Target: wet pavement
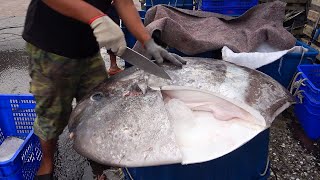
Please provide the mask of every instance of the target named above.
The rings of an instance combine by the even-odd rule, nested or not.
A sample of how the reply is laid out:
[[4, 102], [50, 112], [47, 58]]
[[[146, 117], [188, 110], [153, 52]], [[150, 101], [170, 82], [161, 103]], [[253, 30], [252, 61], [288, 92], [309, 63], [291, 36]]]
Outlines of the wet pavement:
[[[25, 42], [21, 36], [24, 21], [24, 17], [19, 17], [12, 16], [8, 17], [0, 17], [0, 94], [29, 94], [29, 86], [30, 78], [28, 72], [29, 57], [25, 50]], [[88, 180], [93, 179], [92, 170], [87, 159], [81, 156], [72, 149], [72, 142], [69, 140], [67, 128], [59, 138], [58, 143], [58, 150], [56, 154], [55, 161], [56, 169], [55, 174], [57, 179], [62, 180], [79, 179]], [[113, 170], [107, 170], [106, 173], [111, 180], [119, 180], [121, 177], [117, 171]], [[109, 66], [110, 62], [105, 50], [101, 51], [106, 64], [107, 69]], [[123, 66], [124, 62], [118, 59], [119, 66]]]
[[269, 155], [271, 162], [271, 168], [272, 172], [271, 175], [270, 180], [320, 180], [320, 141], [312, 141], [306, 136], [297, 120], [294, 116], [293, 110], [293, 106], [292, 106], [277, 117], [271, 127], [270, 136], [269, 151]]
[[30, 79], [28, 73], [28, 68], [27, 64], [28, 60], [26, 53], [20, 51], [12, 52], [0, 52], [1, 61], [0, 66], [0, 82], [1, 86], [0, 91], [1, 94], [25, 94], [30, 92], [28, 92], [29, 86], [29, 81]]
[[[0, 94], [25, 94], [29, 93], [29, 84], [30, 78], [28, 72], [28, 64], [29, 58], [27, 54], [23, 48], [19, 49], [9, 50], [0, 49]], [[63, 133], [59, 138], [58, 143], [58, 150], [56, 154], [55, 161], [56, 169], [55, 174], [57, 178], [62, 180], [79, 179], [88, 180], [93, 179], [92, 169], [91, 168], [88, 161], [73, 150], [72, 146], [67, 129]], [[105, 172], [109, 175], [109, 179], [116, 180], [120, 179], [119, 173], [114, 170], [109, 170]], [[106, 67], [110, 66], [108, 57], [102, 49], [102, 54], [105, 59], [106, 63]], [[123, 61], [118, 61], [119, 66], [124, 65]]]
[[8, 17], [0, 17], [0, 56], [1, 60], [0, 67], [0, 85], [1, 83], [0, 93], [6, 93], [23, 94], [28, 93], [29, 80], [28, 71], [28, 57], [24, 50], [25, 43], [21, 36], [22, 29], [24, 22], [25, 17], [16, 17], [12, 16]]

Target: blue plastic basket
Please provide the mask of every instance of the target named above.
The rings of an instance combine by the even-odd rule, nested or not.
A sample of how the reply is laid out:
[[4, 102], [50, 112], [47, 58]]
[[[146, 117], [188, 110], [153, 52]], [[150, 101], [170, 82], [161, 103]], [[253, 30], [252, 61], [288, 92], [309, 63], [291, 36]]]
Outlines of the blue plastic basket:
[[310, 111], [304, 104], [296, 104], [294, 110], [296, 116], [301, 124], [304, 131], [308, 137], [314, 140], [316, 140], [320, 138], [320, 115], [315, 114]]
[[188, 9], [192, 10], [194, 6], [193, 1], [194, 0], [146, 0], [146, 6], [145, 4], [146, 10], [146, 11], [152, 7], [153, 6], [161, 4], [169, 5], [175, 7], [184, 9]]
[[0, 145], [5, 140], [7, 136], [13, 136], [18, 137], [24, 139], [24, 142], [11, 159], [7, 161], [0, 162], [0, 180], [18, 180], [23, 179], [28, 180], [32, 180], [38, 169], [39, 168], [42, 155], [39, 139], [34, 134], [32, 128], [34, 120], [36, 116], [34, 109], [35, 107], [35, 101], [33, 95], [0, 95]]
[[150, 167], [132, 168], [124, 169], [126, 180], [184, 180], [191, 179], [211, 180], [215, 179], [220, 180], [246, 180], [250, 179], [261, 180], [267, 180], [270, 174], [269, 167], [268, 153], [269, 135], [269, 129], [267, 129], [242, 146], [226, 155], [214, 160], [202, 163], [187, 165], [176, 164]]
[[249, 9], [254, 6], [258, 4], [258, 0], [234, 0], [230, 1], [226, 0], [200, 0], [199, 5], [199, 9], [200, 9], [204, 11], [208, 11], [223, 14], [233, 16], [239, 16], [246, 12]]
[[302, 55], [302, 53], [289, 53], [285, 55], [280, 59], [269, 64], [256, 69], [268, 75], [277, 81], [285, 87], [288, 88], [292, 79], [294, 75], [297, 71], [297, 66], [299, 65], [302, 56], [301, 64], [311, 64], [315, 62], [316, 56], [317, 56], [319, 52], [315, 49], [300, 41], [296, 41], [296, 46], [302, 46], [308, 49], [308, 53], [307, 51], [303, 56]]
[[299, 89], [304, 91], [314, 102], [319, 102], [320, 100], [320, 65], [319, 65], [313, 64], [315, 65], [301, 65], [297, 67], [298, 71], [303, 73], [297, 78], [297, 81], [301, 79], [305, 81], [302, 82], [306, 85], [305, 86], [301, 85]]

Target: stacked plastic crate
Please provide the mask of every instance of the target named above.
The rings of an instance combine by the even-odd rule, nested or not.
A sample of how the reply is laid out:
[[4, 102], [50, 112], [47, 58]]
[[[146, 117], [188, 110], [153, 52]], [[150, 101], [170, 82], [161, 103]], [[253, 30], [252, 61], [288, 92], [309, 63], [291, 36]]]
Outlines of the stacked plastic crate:
[[295, 106], [295, 114], [302, 126], [304, 130], [308, 137], [315, 140], [320, 138], [320, 65], [299, 65], [298, 68], [297, 80], [296, 78], [294, 86], [296, 89], [294, 95], [296, 95], [297, 103]]
[[241, 15], [247, 11], [249, 9], [254, 6], [258, 4], [258, 0], [234, 0], [230, 1], [226, 0], [200, 0], [199, 3], [199, 9], [206, 11], [218, 13], [233, 16], [237, 16]]

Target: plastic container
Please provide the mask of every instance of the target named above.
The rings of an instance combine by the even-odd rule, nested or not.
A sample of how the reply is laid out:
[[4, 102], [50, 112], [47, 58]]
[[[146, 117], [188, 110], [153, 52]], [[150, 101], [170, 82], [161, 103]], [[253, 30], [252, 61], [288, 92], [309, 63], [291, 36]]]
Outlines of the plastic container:
[[246, 12], [249, 9], [254, 6], [258, 4], [258, 0], [234, 0], [230, 1], [226, 0], [200, 0], [199, 3], [199, 9], [206, 11], [218, 13], [233, 16], [239, 16]]
[[36, 116], [34, 109], [35, 105], [34, 97], [31, 95], [0, 95], [0, 144], [5, 140], [7, 136], [13, 136], [18, 137], [24, 139], [23, 143], [11, 159], [7, 161], [0, 162], [0, 180], [14, 180], [18, 179], [33, 180], [34, 176], [39, 168], [42, 155], [39, 139], [34, 134], [32, 128], [34, 120]]
[[[320, 115], [320, 101], [318, 101], [313, 98], [306, 93], [305, 92], [301, 92], [302, 97], [303, 95], [302, 101], [302, 105], [304, 105], [306, 109], [313, 114], [318, 115]], [[300, 100], [297, 96], [297, 102], [300, 103]]]
[[315, 102], [316, 101], [320, 101], [320, 65], [315, 65], [301, 65], [297, 67], [298, 71], [303, 73], [296, 79], [298, 80], [302, 79], [306, 79], [303, 83], [307, 86], [300, 86], [300, 88], [299, 89], [304, 91], [305, 93], [309, 95], [310, 99], [311, 99]]
[[[267, 65], [261, 67], [256, 70], [258, 70], [268, 75], [277, 81], [285, 87], [288, 88], [292, 79], [294, 75], [297, 71], [297, 66], [298, 66], [302, 56], [302, 53], [289, 53], [285, 55], [282, 58]], [[316, 56], [317, 56], [319, 52], [315, 49], [300, 41], [296, 41], [296, 46], [302, 46], [308, 49], [308, 50], [309, 51], [304, 54], [302, 59], [301, 64], [311, 64], [315, 62]]]
[[146, 0], [146, 4], [145, 7], [146, 11], [152, 7], [153, 6], [161, 4], [169, 5], [175, 7], [185, 9], [193, 10], [194, 4], [193, 5], [193, 0]]
[[176, 164], [150, 167], [132, 168], [124, 169], [126, 180], [190, 180], [196, 179], [207, 180], [211, 180], [215, 179], [220, 180], [246, 180], [250, 179], [263, 180], [267, 180], [270, 174], [269, 167], [268, 153], [269, 133], [269, 129], [266, 129], [244, 145], [224, 156], [207, 162], [196, 164], [186, 165]]
[[301, 124], [304, 131], [308, 137], [314, 140], [316, 140], [320, 138], [320, 115], [315, 114], [310, 111], [304, 104], [296, 104], [294, 110], [296, 116]]

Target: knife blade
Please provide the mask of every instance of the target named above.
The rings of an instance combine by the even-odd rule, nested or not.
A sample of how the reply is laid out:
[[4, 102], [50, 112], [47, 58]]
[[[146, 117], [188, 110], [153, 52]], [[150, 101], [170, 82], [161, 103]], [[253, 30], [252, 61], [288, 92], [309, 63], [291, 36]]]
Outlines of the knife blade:
[[170, 77], [164, 70], [164, 69], [159, 66], [144, 56], [137, 52], [127, 47], [125, 51], [120, 57], [121, 58], [131, 64], [135, 66], [144, 71], [159, 77], [172, 80], [171, 79]]

